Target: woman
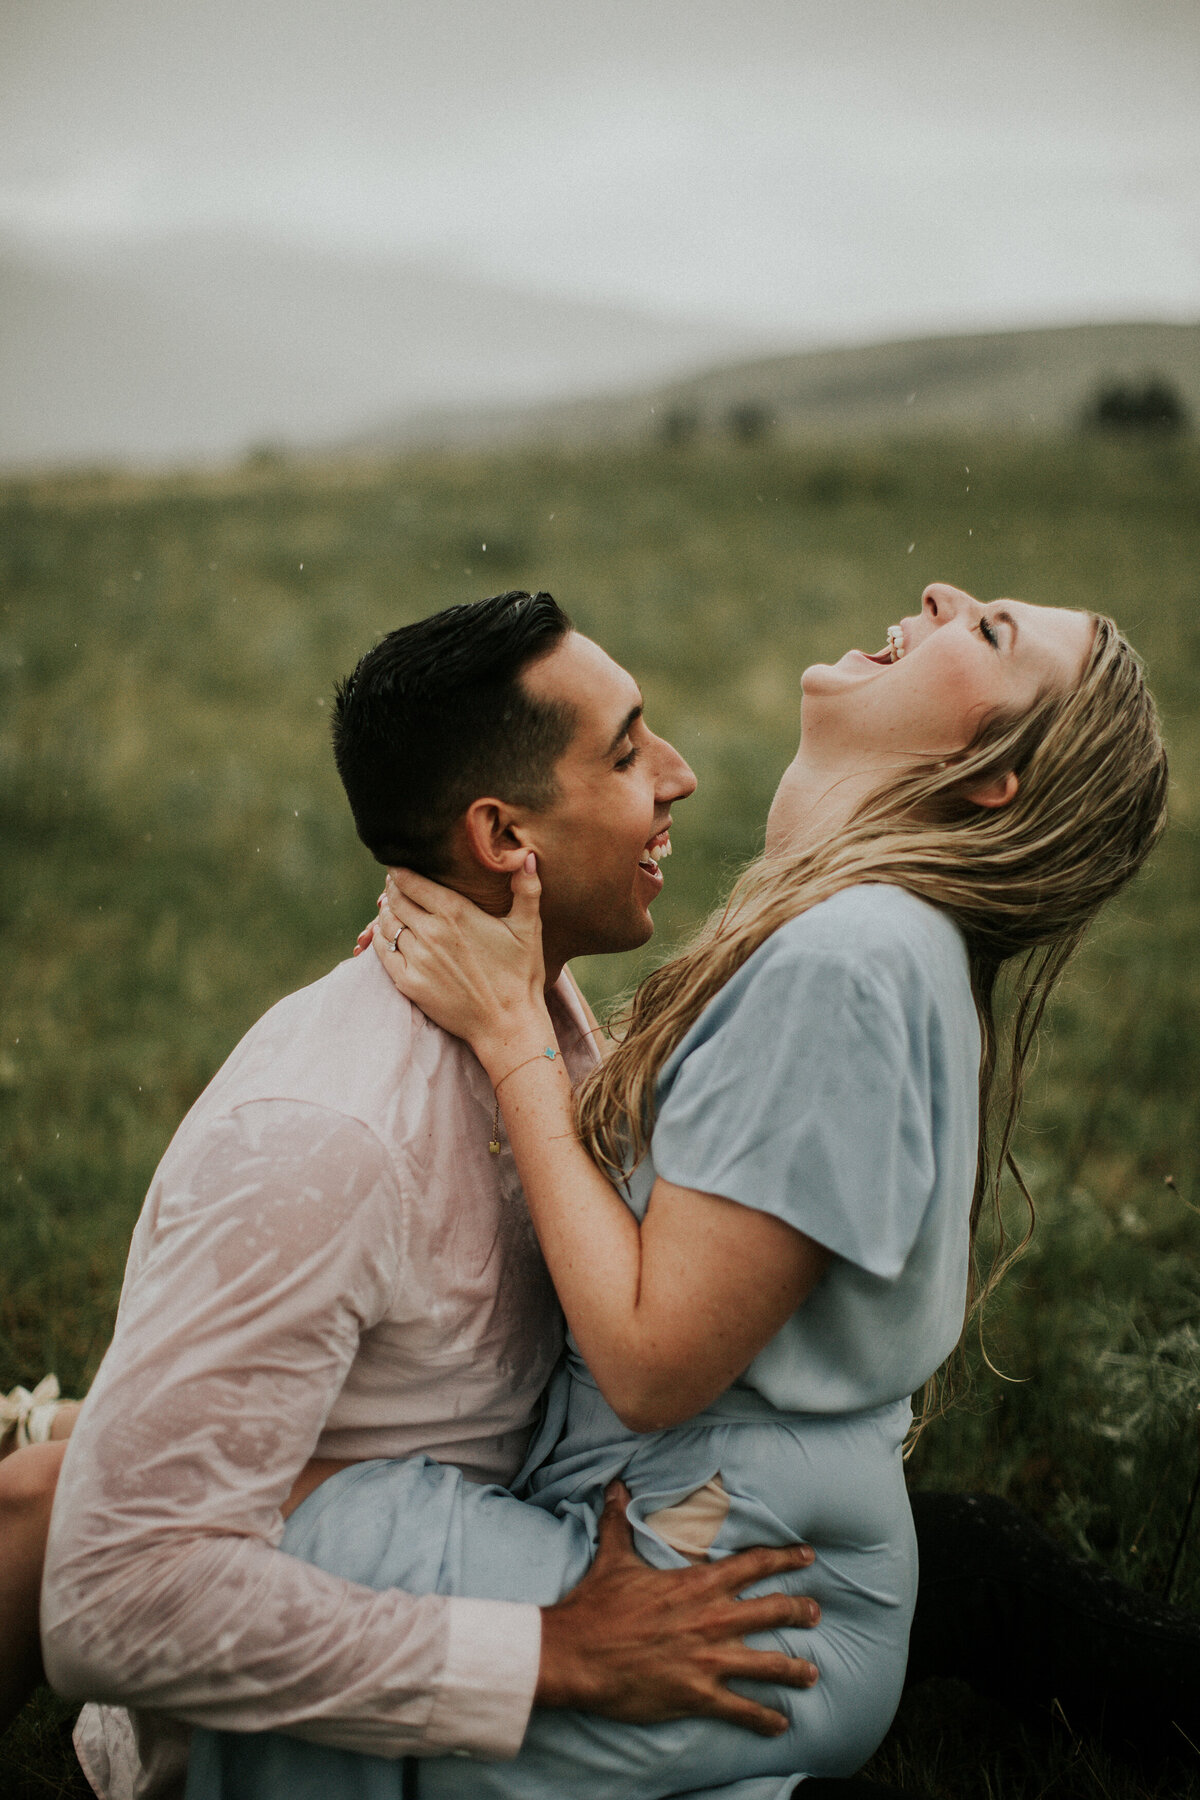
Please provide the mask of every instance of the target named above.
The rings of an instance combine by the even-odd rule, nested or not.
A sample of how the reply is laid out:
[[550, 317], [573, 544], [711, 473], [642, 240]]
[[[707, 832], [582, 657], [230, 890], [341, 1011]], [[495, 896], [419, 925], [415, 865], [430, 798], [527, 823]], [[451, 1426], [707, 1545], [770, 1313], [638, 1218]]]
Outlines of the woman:
[[[421, 1763], [421, 1795], [642, 1796], [723, 1791], [773, 1800], [806, 1776], [852, 1774], [885, 1733], [901, 1688], [916, 1572], [900, 1459], [912, 1392], [932, 1376], [962, 1333], [973, 1232], [1008, 1155], [1026, 1054], [1049, 992], [1098, 907], [1138, 869], [1162, 827], [1167, 769], [1154, 711], [1134, 655], [1108, 619], [1008, 602], [988, 606], [938, 583], [873, 658], [856, 651], [805, 672], [802, 741], [770, 809], [765, 852], [700, 938], [642, 985], [623, 1042], [573, 1098], [544, 1011], [533, 859], [515, 879], [513, 912], [499, 922], [414, 876], [390, 877], [376, 947], [400, 990], [471, 1044], [490, 1077], [534, 1221], [572, 1331], [571, 1353], [525, 1476], [530, 1505], [491, 1489], [466, 1493], [441, 1542], [416, 1551], [387, 1530], [411, 1465], [374, 1464], [336, 1476], [295, 1513], [283, 1547], [362, 1581], [546, 1602], [569, 1589], [590, 1557], [604, 1484], [619, 1472], [634, 1494], [630, 1513], [644, 1554], [659, 1565], [804, 1536], [818, 1553], [804, 1584], [823, 1610], [807, 1648], [822, 1672], [814, 1691], [773, 1693], [788, 1730], [769, 1742], [709, 1720], [635, 1728], [572, 1713], [538, 1712], [513, 1764]], [[279, 1739], [198, 1736], [188, 1797], [399, 1795], [399, 1765]], [[1013, 965], [1006, 1091], [996, 1103], [998, 978]]]

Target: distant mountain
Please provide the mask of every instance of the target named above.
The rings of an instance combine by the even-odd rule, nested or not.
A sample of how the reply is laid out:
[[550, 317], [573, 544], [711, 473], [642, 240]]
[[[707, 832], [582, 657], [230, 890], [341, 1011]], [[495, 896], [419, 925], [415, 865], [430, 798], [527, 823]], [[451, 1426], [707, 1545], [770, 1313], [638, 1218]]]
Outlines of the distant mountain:
[[1200, 324], [1121, 323], [925, 338], [723, 364], [695, 376], [647, 389], [546, 406], [432, 412], [393, 419], [361, 433], [353, 442], [361, 448], [536, 442], [562, 445], [689, 435], [763, 427], [787, 439], [904, 437], [957, 429], [1055, 433], [1076, 427], [1084, 407], [1105, 382], [1136, 384], [1160, 377], [1180, 396], [1194, 424], [1200, 424]]
[[1057, 431], [1071, 425], [1101, 379], [1159, 376], [1178, 389], [1195, 420], [1200, 418], [1200, 325], [1099, 325], [937, 338], [745, 360], [763, 341], [722, 322], [674, 320], [508, 288], [433, 265], [365, 260], [216, 234], [167, 237], [51, 255], [0, 243], [0, 467], [112, 462], [136, 465], [230, 459], [255, 448], [371, 450], [513, 442], [580, 443], [728, 430], [738, 410], [744, 427], [769, 418], [784, 436], [905, 435], [955, 428]]
[[668, 319], [516, 290], [434, 266], [349, 259], [225, 235], [167, 237], [52, 256], [0, 244], [0, 466], [109, 461], [140, 463], [226, 458], [256, 446], [313, 447], [344, 438], [372, 418], [534, 401], [649, 382], [752, 347], [749, 335], [722, 324]]

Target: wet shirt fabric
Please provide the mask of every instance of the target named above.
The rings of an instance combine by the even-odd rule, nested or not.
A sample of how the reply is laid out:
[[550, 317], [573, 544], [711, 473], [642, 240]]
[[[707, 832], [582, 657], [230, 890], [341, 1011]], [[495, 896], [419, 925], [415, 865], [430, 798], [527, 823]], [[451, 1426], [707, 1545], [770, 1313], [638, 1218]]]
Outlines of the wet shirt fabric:
[[[186, 1117], [158, 1169], [133, 1239], [116, 1330], [65, 1457], [49, 1546], [43, 1613], [47, 1669], [62, 1692], [255, 1731], [303, 1720], [310, 1735], [394, 1754], [415, 1747], [510, 1755], [521, 1741], [537, 1676], [541, 1624], [534, 1606], [372, 1591], [280, 1554], [281, 1504], [308, 1457], [401, 1458], [423, 1451], [477, 1483], [511, 1480], [524, 1458], [544, 1387], [562, 1349], [561, 1315], [533, 1234], [512, 1158], [489, 1155], [493, 1092], [476, 1058], [397, 994], [374, 955], [362, 956], [277, 1005], [250, 1031]], [[86, 1709], [78, 1745], [101, 1793], [152, 1793], [170, 1759], [145, 1715], [140, 1747], [125, 1714]], [[551, 998], [558, 1039], [576, 1076], [595, 1060], [587, 1018], [568, 977]]]
[[[729, 1500], [710, 1547], [716, 1556], [761, 1543], [812, 1542], [817, 1562], [787, 1584], [818, 1599], [823, 1617], [814, 1631], [773, 1633], [759, 1643], [811, 1656], [822, 1672], [815, 1689], [773, 1693], [791, 1728], [769, 1741], [711, 1720], [633, 1727], [570, 1712], [534, 1710], [519, 1756], [511, 1762], [422, 1759], [421, 1800], [660, 1800], [665, 1794], [777, 1800], [805, 1777], [852, 1775], [884, 1736], [900, 1694], [916, 1587], [915, 1544], [900, 1458], [914, 1392], [954, 1346], [963, 1318], [976, 1143], [979, 1036], [962, 939], [945, 915], [897, 888], [872, 885], [846, 891], [786, 925], [762, 946], [701, 1016], [661, 1073], [650, 1160], [629, 1180], [630, 1205], [642, 1214], [656, 1174], [779, 1216], [835, 1252], [822, 1281], [736, 1384], [697, 1417], [664, 1433], [633, 1434], [613, 1415], [572, 1345], [552, 1385], [546, 1419], [518, 1485], [519, 1494], [475, 1488], [411, 1460], [335, 1476], [289, 1520], [286, 1547], [362, 1582], [550, 1603], [588, 1567], [606, 1483], [619, 1473], [633, 1492], [630, 1517], [641, 1553], [660, 1567], [684, 1563], [655, 1522], [711, 1483]], [[202, 1733], [193, 1756], [187, 1800], [298, 1800], [402, 1800], [400, 1765], [272, 1734], [251, 1738]]]

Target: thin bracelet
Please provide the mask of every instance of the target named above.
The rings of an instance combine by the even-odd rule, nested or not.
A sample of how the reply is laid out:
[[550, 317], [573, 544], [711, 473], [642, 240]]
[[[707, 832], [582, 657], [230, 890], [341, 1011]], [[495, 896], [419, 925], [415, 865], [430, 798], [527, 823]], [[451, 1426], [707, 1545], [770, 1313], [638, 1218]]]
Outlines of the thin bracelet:
[[556, 1047], [547, 1046], [539, 1055], [529, 1058], [512, 1068], [493, 1085], [494, 1093], [498, 1095], [500, 1087], [513, 1075], [523, 1068], [539, 1061], [543, 1058], [552, 1061], [556, 1059], [560, 1053]]
[[493, 1113], [491, 1135], [488, 1146], [490, 1153], [498, 1156], [501, 1151], [499, 1136], [500, 1104], [498, 1096], [500, 1085], [521, 1068], [544, 1059], [554, 1061], [559, 1054], [555, 1047], [547, 1046], [539, 1055], [526, 1060], [509, 1071], [494, 1084], [494, 1092], [495, 1100]]

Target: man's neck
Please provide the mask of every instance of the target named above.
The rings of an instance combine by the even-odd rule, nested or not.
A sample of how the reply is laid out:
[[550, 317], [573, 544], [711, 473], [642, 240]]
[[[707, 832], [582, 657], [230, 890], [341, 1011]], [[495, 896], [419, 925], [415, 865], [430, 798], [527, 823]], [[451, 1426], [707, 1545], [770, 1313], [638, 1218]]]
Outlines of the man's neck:
[[[481, 869], [465, 874], [455, 870], [441, 878], [446, 886], [457, 892], [494, 918], [507, 916], [512, 904], [512, 893], [508, 877], [491, 875]], [[548, 995], [558, 982], [567, 958], [549, 941], [543, 926], [543, 953], [545, 960], [545, 991]]]

